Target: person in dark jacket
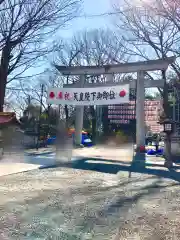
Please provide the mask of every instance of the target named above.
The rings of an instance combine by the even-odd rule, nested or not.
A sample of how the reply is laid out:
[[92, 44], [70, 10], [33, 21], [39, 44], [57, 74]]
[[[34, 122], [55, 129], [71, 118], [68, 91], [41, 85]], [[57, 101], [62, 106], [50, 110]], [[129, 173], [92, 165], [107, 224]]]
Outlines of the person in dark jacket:
[[152, 132], [150, 131], [148, 131], [146, 135], [146, 145], [149, 145], [149, 142], [152, 146]]
[[160, 134], [156, 134], [155, 137], [154, 141], [155, 139], [155, 143], [156, 153], [157, 153], [159, 149], [159, 145], [160, 139], [161, 139]]

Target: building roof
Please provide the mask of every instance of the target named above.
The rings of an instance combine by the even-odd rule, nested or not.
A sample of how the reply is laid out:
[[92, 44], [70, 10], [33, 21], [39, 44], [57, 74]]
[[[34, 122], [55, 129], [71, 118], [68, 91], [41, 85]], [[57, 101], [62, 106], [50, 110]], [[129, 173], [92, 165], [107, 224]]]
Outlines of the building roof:
[[8, 124], [20, 125], [21, 124], [20, 121], [17, 120], [16, 115], [14, 112], [0, 112], [0, 127]]

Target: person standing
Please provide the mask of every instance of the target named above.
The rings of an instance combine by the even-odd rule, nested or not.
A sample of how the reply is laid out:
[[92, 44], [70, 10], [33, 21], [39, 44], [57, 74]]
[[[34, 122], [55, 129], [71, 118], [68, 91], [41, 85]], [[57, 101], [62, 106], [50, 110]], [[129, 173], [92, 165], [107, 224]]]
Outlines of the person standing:
[[149, 143], [152, 144], [152, 132], [150, 131], [148, 131], [146, 135], [146, 145], [149, 145]]
[[158, 154], [159, 146], [160, 138], [160, 134], [156, 134], [155, 141], [156, 154], [157, 152]]

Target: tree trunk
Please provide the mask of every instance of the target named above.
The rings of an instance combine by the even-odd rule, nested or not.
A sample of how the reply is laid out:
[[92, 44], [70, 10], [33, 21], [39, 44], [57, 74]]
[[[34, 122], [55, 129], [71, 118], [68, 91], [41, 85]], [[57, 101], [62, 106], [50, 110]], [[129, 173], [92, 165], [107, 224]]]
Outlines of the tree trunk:
[[1, 73], [1, 69], [0, 72], [0, 112], [3, 112], [4, 104], [5, 94], [6, 84], [6, 80]]
[[3, 48], [2, 53], [1, 59], [0, 72], [0, 112], [3, 112], [4, 103], [5, 97], [6, 85], [7, 83], [8, 69], [10, 58], [10, 47], [11, 46], [7, 45]]

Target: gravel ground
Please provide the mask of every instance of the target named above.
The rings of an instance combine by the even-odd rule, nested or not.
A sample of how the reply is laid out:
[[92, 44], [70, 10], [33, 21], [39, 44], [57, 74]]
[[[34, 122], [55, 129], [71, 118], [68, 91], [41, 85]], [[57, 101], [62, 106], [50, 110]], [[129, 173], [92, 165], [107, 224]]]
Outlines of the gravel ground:
[[180, 239], [180, 231], [179, 227], [180, 215], [180, 200], [179, 183], [169, 179], [165, 179], [154, 176], [142, 174], [132, 173], [131, 178], [128, 178], [128, 172], [120, 172], [117, 174], [107, 174], [90, 171], [85, 171], [66, 168], [55, 168], [57, 169], [35, 170], [29, 172], [0, 177], [1, 182], [0, 189], [0, 239], [31, 239], [54, 239], [73, 240], [77, 239], [82, 240], [91, 239], [96, 240], [100, 239], [104, 240], [117, 239], [154, 239]]

